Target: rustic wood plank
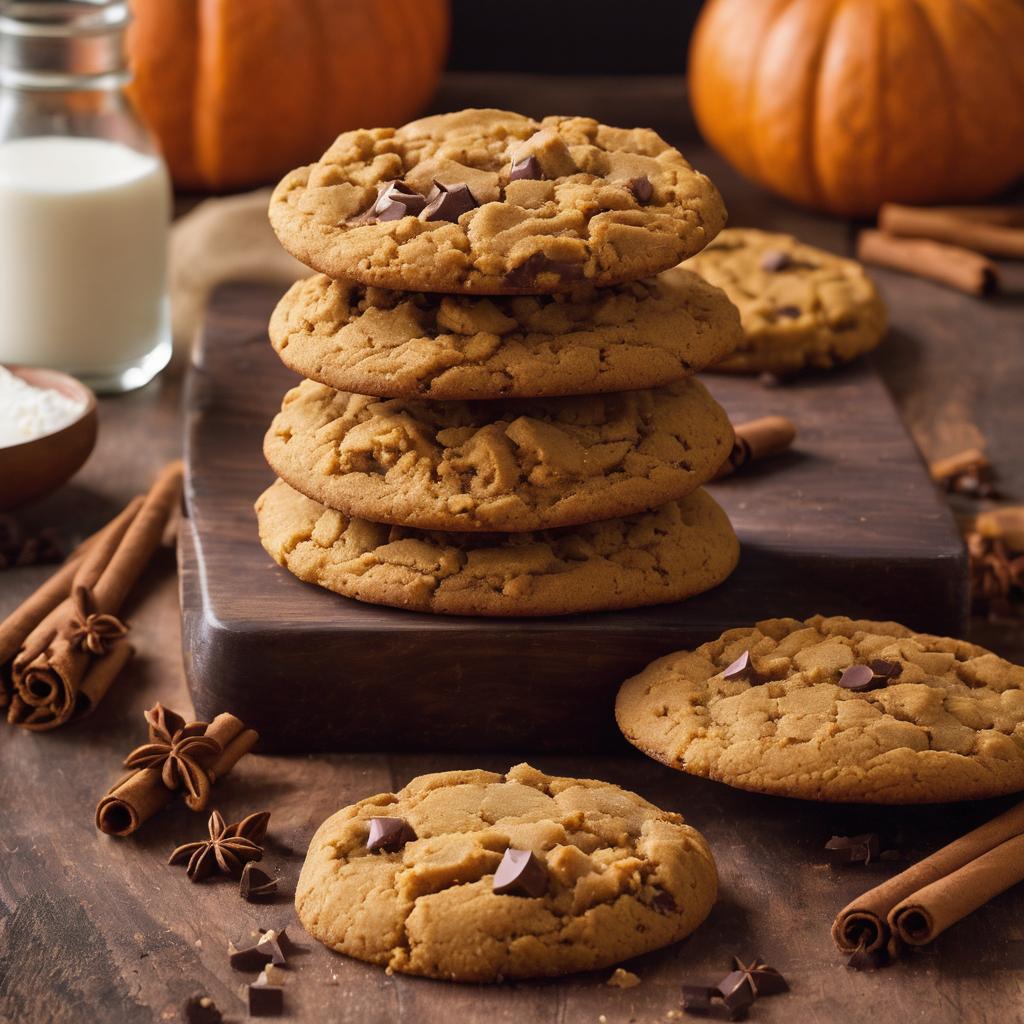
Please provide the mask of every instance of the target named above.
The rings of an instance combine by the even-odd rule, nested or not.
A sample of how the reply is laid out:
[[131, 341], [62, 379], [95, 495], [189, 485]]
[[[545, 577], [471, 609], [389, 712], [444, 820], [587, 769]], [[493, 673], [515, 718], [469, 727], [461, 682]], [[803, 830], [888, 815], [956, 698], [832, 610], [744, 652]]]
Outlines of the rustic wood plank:
[[[733, 951], [770, 956], [791, 978], [795, 991], [755, 1006], [751, 1021], [848, 1021], [1008, 1024], [1019, 1019], [1024, 958], [1024, 886], [1001, 896], [899, 967], [875, 976], [842, 969], [826, 937], [831, 917], [848, 899], [890, 871], [837, 873], [820, 862], [820, 846], [831, 833], [900, 826], [925, 851], [996, 812], [1003, 804], [913, 809], [881, 814], [755, 797], [683, 777], [633, 754], [621, 757], [538, 757], [545, 770], [608, 778], [688, 815], [714, 845], [722, 876], [722, 898], [709, 921], [691, 940], [637, 963], [644, 984], [628, 992], [608, 989], [602, 975], [486, 990], [394, 977], [312, 946], [298, 958], [286, 992], [288, 1020], [489, 1024], [529, 1021], [571, 1024], [666, 1022], [683, 979], [716, 980]], [[194, 887], [162, 863], [173, 844], [200, 834], [203, 822], [178, 806], [153, 819], [135, 841], [117, 841], [98, 835], [92, 825], [93, 802], [117, 775], [119, 760], [142, 734], [141, 710], [157, 699], [183, 711], [189, 705], [181, 667], [176, 585], [169, 556], [149, 572], [128, 610], [141, 656], [91, 720], [58, 734], [34, 736], [0, 726], [0, 1023], [141, 1024], [176, 1020], [181, 1001], [194, 991], [207, 990], [237, 1022], [245, 1012], [223, 952], [228, 939], [290, 918], [287, 896], [266, 909], [242, 904], [229, 884]], [[1019, 297], [979, 303], [899, 275], [880, 275], [897, 327], [914, 340], [883, 347], [879, 361], [919, 439], [974, 427], [984, 432], [1016, 495], [1021, 496], [1021, 408], [1014, 385], [1024, 374]], [[469, 758], [450, 754], [388, 756], [380, 753], [310, 757], [250, 756], [217, 790], [216, 804], [229, 816], [267, 805], [274, 813], [267, 862], [291, 891], [308, 837], [327, 813], [366, 794], [399, 786], [420, 772], [463, 766]], [[18, 514], [27, 525], [60, 527], [68, 539], [94, 528], [151, 479], [159, 465], [180, 450], [180, 378], [173, 373], [135, 395], [101, 402], [100, 446], [70, 487]], [[554, 81], [538, 84], [511, 77], [485, 80], [488, 100], [512, 107], [585, 112], [625, 121], [656, 123], [675, 139], [686, 141], [682, 83]], [[841, 249], [847, 229], [779, 205], [720, 170], [697, 146], [685, 150], [720, 181], [737, 222], [791, 226], [805, 236]], [[0, 615], [5, 614], [45, 576], [45, 568], [0, 572]], [[1003, 655], [1024, 658], [1020, 627], [979, 627], [973, 629]], [[479, 102], [481, 78], [463, 77], [447, 85], [446, 106]], [[505, 768], [517, 754], [472, 757], [482, 767]], [[959, 388], [965, 400], [942, 407], [931, 398]]]

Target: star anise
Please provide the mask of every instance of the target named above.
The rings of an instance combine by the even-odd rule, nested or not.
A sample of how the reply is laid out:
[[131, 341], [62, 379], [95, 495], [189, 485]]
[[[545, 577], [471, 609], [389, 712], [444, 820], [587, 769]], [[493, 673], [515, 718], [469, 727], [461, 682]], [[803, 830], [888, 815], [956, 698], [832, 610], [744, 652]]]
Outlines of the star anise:
[[130, 753], [124, 762], [125, 767], [137, 769], [160, 769], [163, 784], [169, 789], [184, 788], [187, 806], [196, 811], [206, 809], [212, 784], [207, 766], [221, 753], [222, 746], [215, 738], [204, 735], [208, 722], [193, 722], [186, 725], [181, 716], [158, 703], [144, 714], [149, 727], [150, 742], [139, 747]]
[[970, 531], [966, 537], [970, 565], [971, 595], [973, 604], [986, 608], [990, 615], [1012, 616], [1012, 598], [1016, 592], [1024, 591], [1024, 554], [1014, 554], [1002, 537], [987, 537], [976, 531]]
[[248, 862], [262, 859], [263, 849], [260, 844], [265, 835], [270, 816], [269, 812], [264, 811], [251, 814], [234, 824], [226, 825], [221, 814], [215, 809], [208, 820], [209, 839], [185, 844], [178, 847], [171, 853], [168, 863], [172, 865], [187, 862], [187, 874], [191, 881], [198, 882], [216, 873], [236, 878], [241, 876], [244, 865]]
[[87, 587], [80, 586], [75, 588], [73, 599], [75, 614], [68, 627], [68, 638], [72, 645], [80, 648], [96, 656], [103, 656], [112, 644], [126, 635], [128, 631], [128, 626], [115, 615], [96, 612], [93, 595]]

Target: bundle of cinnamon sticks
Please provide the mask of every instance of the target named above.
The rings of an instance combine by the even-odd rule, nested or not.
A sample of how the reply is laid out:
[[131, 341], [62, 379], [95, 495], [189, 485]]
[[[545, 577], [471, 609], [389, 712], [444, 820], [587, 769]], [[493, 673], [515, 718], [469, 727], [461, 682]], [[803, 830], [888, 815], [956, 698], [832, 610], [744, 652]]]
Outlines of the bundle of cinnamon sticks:
[[8, 702], [7, 718], [10, 723], [38, 731], [52, 729], [91, 713], [132, 656], [133, 649], [125, 639], [128, 627], [117, 617], [126, 598], [159, 547], [168, 524], [180, 504], [183, 470], [180, 461], [165, 467], [147, 494], [134, 498], [117, 517], [81, 544], [61, 568], [0, 624], [0, 704]]
[[989, 256], [1024, 260], [1024, 207], [913, 207], [887, 202], [879, 210], [878, 229], [861, 231], [856, 252], [860, 261], [926, 277], [973, 295], [983, 295], [998, 289], [999, 269]]
[[831, 931], [837, 947], [846, 954], [897, 955], [901, 944], [924, 945], [995, 896], [1024, 880], [1024, 803], [1021, 803], [928, 857], [849, 904], [838, 914]]

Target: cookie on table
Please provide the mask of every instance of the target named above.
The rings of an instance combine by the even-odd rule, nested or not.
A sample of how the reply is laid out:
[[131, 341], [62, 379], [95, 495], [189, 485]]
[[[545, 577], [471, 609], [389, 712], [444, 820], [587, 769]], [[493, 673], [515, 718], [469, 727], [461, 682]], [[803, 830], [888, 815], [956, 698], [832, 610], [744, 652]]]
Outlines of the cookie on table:
[[690, 377], [664, 389], [553, 399], [525, 399], [496, 402], [436, 402], [401, 399], [384, 400], [340, 391], [306, 380], [288, 393], [265, 438], [264, 453], [275, 473], [307, 496], [352, 516], [427, 529], [514, 532], [553, 528], [637, 513], [683, 497], [711, 478], [732, 449], [733, 431], [726, 415], [700, 382]]
[[270, 221], [283, 246], [305, 264], [327, 275], [391, 289], [481, 294], [549, 293], [570, 290], [580, 282], [607, 285], [657, 274], [700, 250], [725, 224], [725, 211], [716, 187], [652, 130], [612, 128], [583, 117], [549, 117], [540, 122], [508, 111], [471, 109], [422, 119], [403, 126], [342, 133], [317, 163], [291, 171], [277, 186], [270, 202]]
[[260, 542], [274, 559], [300, 579], [357, 600], [423, 612], [479, 616], [523, 616], [556, 615], [634, 607], [682, 600], [716, 586], [732, 572], [738, 561], [739, 545], [725, 512], [701, 489], [679, 501], [640, 515], [535, 534], [433, 533], [346, 517], [310, 499], [278, 480], [256, 501]]
[[668, 766], [744, 789], [784, 796], [826, 801], [903, 804], [981, 799], [1024, 790], [1024, 669], [968, 642], [916, 633], [896, 623], [817, 616], [807, 620], [775, 619], [727, 632], [693, 652], [681, 652], [662, 658], [622, 685], [616, 704], [617, 721], [627, 739], [644, 752]]
[[303, 376], [341, 390], [384, 397], [420, 397], [434, 400], [481, 399], [589, 394], [664, 386], [698, 371], [732, 353], [742, 336], [738, 312], [722, 291], [692, 273], [676, 268], [652, 278], [599, 290], [588, 287], [573, 295], [498, 297], [447, 296], [386, 290], [319, 275], [294, 284], [277, 306], [270, 323], [270, 341], [285, 364]]
[[706, 249], [685, 265], [722, 289], [739, 308], [745, 336], [736, 352], [712, 368], [717, 371], [744, 373], [769, 372], [782, 375], [808, 368], [829, 368], [848, 361], [876, 347], [886, 332], [886, 309], [880, 296], [861, 264], [802, 243], [790, 235], [743, 228], [729, 228]]
[[606, 782], [549, 776], [522, 763], [503, 774], [479, 770], [450, 771], [416, 777], [401, 791], [371, 796], [329, 817], [314, 834], [298, 881], [295, 902], [300, 922], [313, 937], [336, 951], [398, 972], [460, 982], [497, 982], [603, 968], [682, 939], [703, 923], [717, 896], [717, 873], [707, 842], [679, 814], [663, 811], [631, 792]]

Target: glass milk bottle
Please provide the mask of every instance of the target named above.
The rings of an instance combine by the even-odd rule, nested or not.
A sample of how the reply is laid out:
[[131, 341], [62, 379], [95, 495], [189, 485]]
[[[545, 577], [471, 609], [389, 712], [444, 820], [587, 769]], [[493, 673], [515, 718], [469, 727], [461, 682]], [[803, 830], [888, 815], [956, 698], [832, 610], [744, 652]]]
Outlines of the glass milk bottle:
[[16, 0], [0, 4], [0, 363], [19, 363], [65, 370], [102, 392], [128, 391], [149, 382], [167, 363], [171, 354], [169, 308], [166, 284], [166, 257], [171, 195], [165, 164], [122, 90], [129, 79], [122, 42], [130, 17], [127, 3], [78, 0]]

